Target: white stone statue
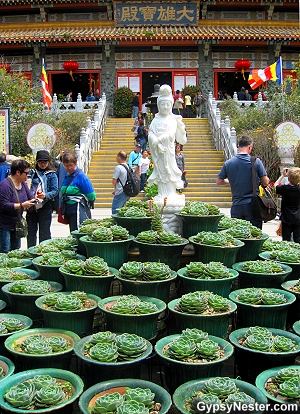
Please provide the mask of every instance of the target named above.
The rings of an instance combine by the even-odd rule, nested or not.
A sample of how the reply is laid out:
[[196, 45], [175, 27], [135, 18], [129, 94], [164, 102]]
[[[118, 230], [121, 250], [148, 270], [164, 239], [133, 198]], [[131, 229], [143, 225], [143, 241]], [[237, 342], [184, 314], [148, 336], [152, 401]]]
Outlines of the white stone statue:
[[178, 194], [177, 189], [183, 189], [183, 183], [181, 179], [182, 173], [177, 166], [175, 158], [175, 141], [183, 145], [187, 142], [186, 131], [185, 126], [182, 120], [182, 116], [172, 114], [172, 108], [174, 102], [170, 85], [162, 85], [159, 90], [159, 95], [157, 101], [158, 112], [155, 116], [150, 125], [148, 136], [149, 145], [154, 165], [154, 170], [148, 180], [148, 185], [157, 184], [158, 188], [158, 196], [154, 197], [154, 201], [160, 206], [165, 205], [163, 217], [164, 230], [169, 231], [180, 232], [179, 223], [174, 213], [182, 209], [185, 204], [185, 196], [182, 194]]

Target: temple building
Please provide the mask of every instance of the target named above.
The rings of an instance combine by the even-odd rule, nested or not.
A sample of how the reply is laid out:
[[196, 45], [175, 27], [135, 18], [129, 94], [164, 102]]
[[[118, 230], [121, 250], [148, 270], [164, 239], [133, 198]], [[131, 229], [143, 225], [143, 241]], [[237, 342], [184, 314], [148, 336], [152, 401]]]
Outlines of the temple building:
[[66, 95], [71, 91], [74, 101], [79, 92], [84, 100], [90, 91], [101, 94], [105, 93], [111, 107], [114, 90], [121, 86], [127, 86], [135, 92], [140, 92], [143, 103], [153, 91], [155, 84], [168, 83], [174, 91], [188, 85], [198, 85], [206, 95], [211, 91], [217, 99], [219, 91], [232, 95], [244, 86], [253, 96], [257, 91], [251, 91], [247, 81], [251, 69], [265, 68], [273, 63], [281, 56], [283, 64], [283, 76], [289, 75], [293, 62], [298, 61], [300, 40], [299, 17], [299, 2], [295, 0], [217, 0], [156, 1], [142, 2], [136, 1], [84, 0], [0, 0], [0, 59], [10, 70], [24, 73], [36, 86], [40, 78], [42, 58], [45, 60], [51, 94]]

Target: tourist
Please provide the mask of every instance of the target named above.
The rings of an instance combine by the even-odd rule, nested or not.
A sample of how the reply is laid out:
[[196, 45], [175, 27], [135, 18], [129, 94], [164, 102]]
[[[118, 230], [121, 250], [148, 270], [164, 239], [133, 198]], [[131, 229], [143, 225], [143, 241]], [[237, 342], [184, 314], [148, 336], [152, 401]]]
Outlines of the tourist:
[[123, 190], [123, 185], [125, 185], [127, 178], [127, 169], [128, 167], [126, 163], [127, 155], [125, 151], [120, 151], [117, 155], [116, 160], [118, 164], [114, 170], [112, 182], [114, 189], [112, 193], [114, 195], [112, 203], [112, 214], [117, 214], [117, 210], [122, 207], [123, 207], [126, 202], [130, 197], [125, 194]]
[[140, 192], [144, 192], [144, 188], [147, 178], [147, 172], [149, 168], [150, 161], [148, 157], [148, 152], [147, 150], [143, 150], [142, 153], [142, 158], [140, 158], [139, 163], [139, 175], [141, 180], [140, 183]]

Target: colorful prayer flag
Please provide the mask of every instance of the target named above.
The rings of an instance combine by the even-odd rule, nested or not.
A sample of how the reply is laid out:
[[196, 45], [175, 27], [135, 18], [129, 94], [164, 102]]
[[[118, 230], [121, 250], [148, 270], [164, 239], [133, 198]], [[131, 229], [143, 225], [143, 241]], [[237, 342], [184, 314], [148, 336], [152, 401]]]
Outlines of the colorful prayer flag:
[[42, 101], [45, 106], [47, 106], [48, 110], [50, 109], [50, 106], [52, 102], [52, 98], [49, 91], [49, 87], [48, 82], [47, 75], [45, 67], [44, 58], [42, 61], [42, 70], [41, 75], [42, 91]]
[[253, 69], [250, 73], [249, 75], [248, 82], [252, 89], [255, 89], [265, 82], [271, 80], [271, 81], [275, 81], [281, 84], [282, 84], [282, 58], [278, 59], [275, 63], [264, 69]]

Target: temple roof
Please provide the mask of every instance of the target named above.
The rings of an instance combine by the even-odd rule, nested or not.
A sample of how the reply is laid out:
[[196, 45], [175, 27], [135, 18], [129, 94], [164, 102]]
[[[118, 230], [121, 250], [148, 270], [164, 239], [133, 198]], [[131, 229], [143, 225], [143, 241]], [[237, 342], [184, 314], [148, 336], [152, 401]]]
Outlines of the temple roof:
[[146, 26], [122, 27], [112, 26], [110, 22], [99, 24], [90, 21], [88, 26], [79, 24], [71, 25], [59, 26], [43, 24], [27, 25], [22, 28], [12, 25], [6, 26], [2, 25], [0, 29], [0, 42], [3, 44], [20, 44], [28, 42], [34, 43], [37, 42], [60, 43], [72, 42], [107, 42], [136, 41], [185, 41], [189, 40], [198, 43], [206, 41], [220, 41], [224, 40], [233, 41], [241, 40], [254, 41], [268, 41], [273, 40], [300, 41], [300, 31], [298, 23], [260, 22], [256, 24], [251, 23], [249, 26], [244, 23], [237, 23], [231, 22], [229, 23], [204, 20], [197, 26]]

